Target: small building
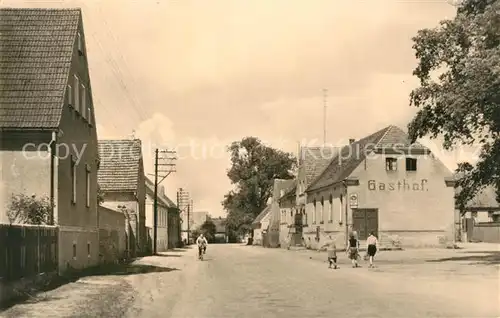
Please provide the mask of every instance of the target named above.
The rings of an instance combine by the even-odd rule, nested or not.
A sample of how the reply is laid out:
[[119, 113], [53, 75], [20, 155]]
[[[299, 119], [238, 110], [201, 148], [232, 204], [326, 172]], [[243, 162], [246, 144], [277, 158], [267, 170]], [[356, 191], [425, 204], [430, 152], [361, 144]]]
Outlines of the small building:
[[[176, 208], [175, 204], [166, 195], [164, 186], [160, 185], [157, 188], [157, 194], [158, 198], [157, 203], [157, 252], [162, 252], [167, 251], [169, 245], [168, 222], [168, 214], [169, 208]], [[153, 242], [154, 234], [154, 182], [145, 176], [146, 186], [146, 227], [148, 231], [149, 240], [151, 244], [148, 248], [150, 252], [154, 250]]]
[[423, 247], [440, 246], [454, 241], [454, 183], [451, 171], [427, 148], [417, 143], [411, 144], [406, 133], [398, 127], [391, 125], [357, 141], [353, 140], [341, 150], [328, 166], [307, 188], [306, 218], [307, 238], [315, 249], [329, 235], [346, 244], [348, 233], [356, 231], [360, 240], [365, 240], [370, 232], [374, 232], [383, 246]]
[[[58, 225], [58, 266], [60, 271], [70, 268], [84, 268], [98, 263], [97, 171], [99, 162], [93, 100], [81, 9], [34, 9], [0, 8], [0, 32], [1, 36], [0, 53], [0, 105], [1, 109], [0, 124], [0, 160], [3, 166], [2, 179], [2, 211], [9, 204], [11, 196], [17, 194], [46, 196], [54, 203], [48, 223]], [[6, 215], [1, 212], [0, 221], [8, 222]]]
[[271, 205], [267, 205], [255, 219], [252, 223], [253, 235], [253, 245], [257, 245], [268, 246], [267, 236], [269, 228], [271, 212]]
[[215, 218], [211, 219], [215, 226], [216, 231], [215, 236], [215, 242], [220, 243], [228, 243], [228, 235], [226, 225], [226, 218], [218, 217], [220, 218]]
[[291, 236], [291, 228], [285, 224], [284, 220], [289, 214], [285, 215], [284, 210], [280, 210], [279, 200], [285, 193], [295, 186], [296, 180], [275, 179], [273, 183], [273, 189], [270, 203], [271, 207], [268, 236], [269, 240], [269, 247], [275, 248], [278, 247], [287, 247], [292, 239]]
[[146, 188], [141, 145], [140, 139], [122, 139], [120, 140], [99, 140], [100, 167], [98, 173], [98, 180], [103, 196], [104, 201], [103, 206], [114, 210], [118, 209], [124, 212], [127, 219], [126, 231], [128, 238], [128, 248], [131, 257], [142, 255], [146, 253], [148, 245], [145, 222], [146, 220], [145, 212], [146, 204]]
[[118, 210], [114, 210], [101, 206], [98, 207], [99, 219], [99, 250], [100, 262], [105, 263], [113, 263], [121, 259], [127, 258], [127, 239], [125, 231], [127, 221], [124, 213]]
[[[467, 202], [464, 209], [461, 210], [457, 205], [456, 210], [456, 218], [458, 221], [456, 228], [457, 240], [463, 242], [481, 242], [500, 243], [500, 205], [497, 199], [496, 190], [493, 186], [489, 185], [479, 191], [472, 199]], [[457, 195], [461, 190], [456, 188]]]

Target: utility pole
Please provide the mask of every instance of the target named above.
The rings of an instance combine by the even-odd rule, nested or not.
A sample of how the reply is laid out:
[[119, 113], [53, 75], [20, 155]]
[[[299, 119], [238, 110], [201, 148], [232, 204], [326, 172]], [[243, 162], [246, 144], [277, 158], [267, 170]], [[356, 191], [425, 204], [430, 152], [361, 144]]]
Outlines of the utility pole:
[[[155, 151], [155, 158], [154, 189], [154, 213], [153, 246], [153, 254], [156, 255], [157, 253], [157, 239], [158, 217], [158, 185], [167, 177], [172, 173], [176, 172], [175, 167], [176, 167], [175, 160], [177, 160], [176, 151], [170, 150], [161, 150], [157, 148]], [[164, 156], [160, 156], [160, 154], [165, 154]], [[157, 179], [161, 178], [161, 180]]]
[[189, 193], [182, 188], [179, 188], [177, 194], [178, 206], [180, 213], [184, 214], [186, 213], [187, 215], [187, 219], [183, 219], [183, 225], [185, 222], [186, 230], [184, 230], [184, 226], [181, 228], [183, 228], [182, 232], [186, 232], [187, 236], [187, 244], [189, 244], [190, 220], [190, 198]]

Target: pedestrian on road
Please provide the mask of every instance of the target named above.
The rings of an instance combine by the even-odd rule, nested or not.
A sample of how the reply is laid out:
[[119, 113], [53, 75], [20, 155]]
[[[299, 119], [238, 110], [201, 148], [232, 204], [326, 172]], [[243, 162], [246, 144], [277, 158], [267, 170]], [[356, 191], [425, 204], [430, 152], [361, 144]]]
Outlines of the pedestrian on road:
[[359, 242], [356, 237], [356, 232], [353, 231], [350, 235], [350, 237], [348, 241], [348, 246], [347, 250], [348, 256], [352, 263], [353, 267], [354, 268], [358, 267], [359, 247]]
[[336, 268], [337, 270], [337, 263], [336, 244], [334, 239], [333, 239], [331, 235], [328, 236], [328, 241], [319, 249], [321, 249], [325, 247], [327, 248], [328, 257], [327, 259], [329, 263], [329, 268], [332, 268], [333, 265], [335, 270]]
[[378, 241], [377, 237], [376, 237], [372, 231], [367, 239], [367, 253], [369, 257], [369, 263], [370, 263], [369, 267], [373, 268], [373, 263], [374, 257], [377, 251]]
[[203, 234], [200, 234], [196, 241], [196, 243], [198, 247], [198, 256], [201, 260], [202, 255], [206, 253], [206, 250], [208, 243], [206, 239]]

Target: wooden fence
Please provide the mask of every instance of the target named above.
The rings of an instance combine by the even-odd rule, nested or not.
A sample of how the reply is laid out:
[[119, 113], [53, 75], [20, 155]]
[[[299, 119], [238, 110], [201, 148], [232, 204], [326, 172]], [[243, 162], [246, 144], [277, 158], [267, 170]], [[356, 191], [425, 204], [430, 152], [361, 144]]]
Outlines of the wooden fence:
[[40, 273], [56, 271], [58, 266], [58, 228], [53, 226], [14, 225], [4, 224], [0, 224], [0, 277], [8, 281], [32, 276]]

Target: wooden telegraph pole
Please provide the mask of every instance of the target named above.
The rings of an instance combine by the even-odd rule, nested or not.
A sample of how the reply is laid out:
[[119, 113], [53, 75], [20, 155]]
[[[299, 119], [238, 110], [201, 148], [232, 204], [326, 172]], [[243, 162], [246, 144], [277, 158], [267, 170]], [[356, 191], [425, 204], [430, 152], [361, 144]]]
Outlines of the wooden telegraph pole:
[[[158, 217], [158, 185], [167, 177], [172, 173], [176, 172], [175, 167], [176, 167], [175, 160], [177, 160], [176, 151], [170, 150], [165, 150], [155, 149], [155, 158], [154, 189], [154, 213], [153, 246], [153, 254], [156, 255], [157, 253], [157, 239]], [[162, 178], [159, 180], [157, 179]]]

